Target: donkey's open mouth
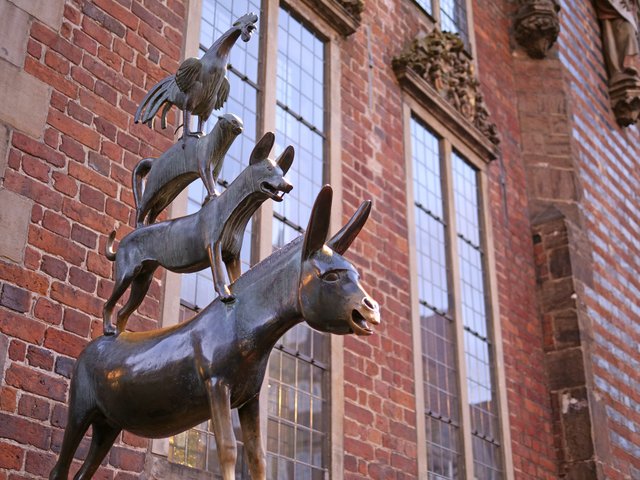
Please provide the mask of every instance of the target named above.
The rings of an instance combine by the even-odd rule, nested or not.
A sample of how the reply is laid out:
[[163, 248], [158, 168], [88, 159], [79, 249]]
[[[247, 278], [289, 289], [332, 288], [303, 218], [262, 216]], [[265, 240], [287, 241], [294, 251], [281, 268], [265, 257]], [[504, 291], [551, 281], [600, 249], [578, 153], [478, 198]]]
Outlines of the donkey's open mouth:
[[292, 188], [286, 188], [278, 187], [274, 186], [267, 182], [262, 182], [260, 186], [261, 191], [275, 201], [280, 202], [282, 201], [285, 194], [289, 192]]
[[351, 328], [356, 335], [369, 335], [373, 334], [373, 329], [369, 327], [369, 323], [374, 323], [368, 321], [358, 310], [354, 309], [350, 318], [349, 323], [351, 324]]

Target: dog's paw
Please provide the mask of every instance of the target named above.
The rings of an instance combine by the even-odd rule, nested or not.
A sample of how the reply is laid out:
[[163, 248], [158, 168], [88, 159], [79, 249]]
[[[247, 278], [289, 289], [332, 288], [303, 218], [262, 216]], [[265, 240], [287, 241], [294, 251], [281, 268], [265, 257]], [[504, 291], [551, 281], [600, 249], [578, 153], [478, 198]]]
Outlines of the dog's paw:
[[116, 328], [111, 324], [107, 324], [103, 325], [103, 334], [106, 336], [112, 336], [116, 334]]
[[224, 303], [231, 303], [235, 301], [236, 299], [235, 295], [231, 294], [224, 294], [220, 296], [221, 301]]

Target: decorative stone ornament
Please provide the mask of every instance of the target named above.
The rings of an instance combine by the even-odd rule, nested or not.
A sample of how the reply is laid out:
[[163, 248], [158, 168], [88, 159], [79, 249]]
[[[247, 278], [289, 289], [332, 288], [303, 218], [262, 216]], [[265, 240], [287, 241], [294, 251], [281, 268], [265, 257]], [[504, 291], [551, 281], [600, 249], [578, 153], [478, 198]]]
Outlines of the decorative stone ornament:
[[640, 6], [638, 0], [595, 0], [596, 10], [601, 23], [604, 59], [607, 67], [609, 92], [612, 108], [618, 124], [624, 127], [636, 123], [640, 115], [640, 41], [638, 37], [639, 10]]
[[557, 39], [560, 30], [558, 14], [560, 7], [555, 0], [520, 0], [520, 6], [515, 16], [514, 27], [514, 37], [518, 44], [523, 47], [528, 54], [533, 58], [539, 59], [544, 58]]
[[[489, 113], [480, 90], [480, 85], [474, 72], [474, 66], [465, 50], [464, 42], [459, 35], [435, 29], [424, 37], [413, 40], [406, 50], [392, 60], [392, 66], [401, 84], [413, 90], [420, 88], [412, 78], [414, 74], [425, 80], [430, 88], [421, 87], [425, 95], [431, 96], [431, 89], [468, 122], [495, 146], [499, 144], [499, 138], [495, 124], [489, 121]], [[443, 119], [448, 123], [459, 123], [457, 117], [449, 112], [441, 112], [441, 115], [448, 115], [450, 119]], [[438, 100], [431, 98], [429, 108], [443, 108]]]
[[609, 93], [613, 111], [619, 125], [625, 127], [637, 123], [640, 116], [640, 78], [637, 76], [629, 76], [609, 85]]

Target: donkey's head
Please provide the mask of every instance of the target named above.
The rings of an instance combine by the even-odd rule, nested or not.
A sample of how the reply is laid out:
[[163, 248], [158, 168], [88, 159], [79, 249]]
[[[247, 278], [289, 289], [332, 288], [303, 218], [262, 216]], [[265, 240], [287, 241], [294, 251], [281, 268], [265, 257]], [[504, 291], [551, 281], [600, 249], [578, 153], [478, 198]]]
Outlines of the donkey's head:
[[371, 326], [380, 323], [379, 305], [365, 291], [359, 283], [359, 275], [353, 265], [342, 256], [362, 228], [370, 212], [371, 201], [364, 202], [350, 220], [335, 236], [325, 243], [329, 228], [332, 198], [332, 188], [326, 184], [319, 194], [314, 204], [303, 242], [300, 285], [298, 294], [303, 316], [309, 325], [317, 330], [337, 334], [346, 334], [369, 335], [373, 333]]
[[280, 156], [275, 161], [269, 157], [269, 153], [274, 145], [275, 137], [273, 133], [267, 132], [256, 145], [251, 154], [249, 164], [247, 171], [253, 192], [258, 192], [278, 202], [282, 201], [284, 194], [290, 192], [293, 187], [289, 181], [284, 178], [292, 163], [294, 156], [294, 150], [292, 146], [288, 146]]

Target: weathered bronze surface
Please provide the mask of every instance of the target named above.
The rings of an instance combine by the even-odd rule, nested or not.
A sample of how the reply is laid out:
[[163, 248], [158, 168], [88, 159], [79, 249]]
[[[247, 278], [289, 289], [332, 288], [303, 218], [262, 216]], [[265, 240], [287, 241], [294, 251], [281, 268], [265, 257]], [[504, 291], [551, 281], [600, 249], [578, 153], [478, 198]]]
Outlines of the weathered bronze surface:
[[[199, 137], [185, 137], [184, 148], [180, 145], [174, 145], [157, 158], [145, 158], [134, 167], [132, 178], [133, 193], [136, 206], [136, 226], [153, 223], [162, 210], [167, 206], [194, 180], [199, 177], [203, 182], [208, 193], [208, 200], [217, 195], [215, 186], [227, 152], [235, 138], [242, 132], [242, 121], [234, 114], [225, 114], [219, 120], [209, 134]], [[143, 188], [143, 178], [145, 183]]]
[[602, 25], [602, 36], [604, 56], [609, 78], [609, 93], [613, 111], [620, 126], [628, 126], [637, 122], [640, 116], [640, 52], [638, 23], [640, 23], [640, 6], [638, 0], [596, 0], [596, 10]]
[[244, 42], [249, 41], [258, 19], [257, 15], [250, 13], [238, 19], [228, 31], [218, 38], [201, 58], [188, 58], [180, 65], [176, 74], [166, 77], [154, 86], [145, 96], [137, 110], [134, 119], [136, 123], [142, 122], [152, 126], [154, 117], [161, 107], [161, 126], [166, 129], [166, 116], [172, 105], [178, 106], [183, 112], [184, 139], [190, 134], [190, 114], [197, 115], [199, 119], [198, 132], [202, 133], [202, 126], [214, 110], [221, 108], [227, 102], [230, 86], [226, 76], [229, 54], [231, 49], [240, 36]]
[[217, 299], [191, 320], [173, 327], [142, 333], [125, 332], [117, 336], [102, 336], [89, 344], [77, 360], [71, 382], [68, 419], [59, 459], [50, 475], [50, 480], [66, 480], [74, 453], [89, 425], [94, 429], [88, 456], [75, 479], [88, 479], [92, 476], [122, 429], [147, 437], [163, 437], [179, 433], [208, 419], [212, 419], [223, 478], [229, 480], [235, 479], [236, 446], [230, 410], [237, 407], [251, 474], [254, 479], [266, 479], [265, 456], [261, 442], [259, 395], [270, 351], [278, 339], [297, 323], [304, 321], [317, 330], [338, 334], [370, 335], [372, 326], [380, 322], [379, 307], [360, 286], [356, 269], [342, 256], [365, 223], [370, 210], [370, 202], [365, 202], [343, 229], [325, 244], [331, 211], [332, 190], [326, 185], [316, 199], [305, 235], [291, 242], [237, 279], [230, 288], [237, 301], [228, 304]]
[[[158, 265], [178, 273], [195, 272], [211, 266], [215, 289], [225, 303], [234, 299], [229, 290], [222, 265], [224, 261], [230, 282], [235, 281], [241, 274], [240, 255], [243, 235], [248, 221], [263, 202], [270, 198], [279, 202], [293, 187], [284, 177], [291, 165], [294, 155], [293, 147], [287, 147], [276, 162], [268, 157], [275, 140], [274, 134], [269, 132], [258, 142], [250, 156], [249, 166], [242, 171], [223, 193], [205, 204], [199, 211], [191, 215], [138, 228], [123, 238], [116, 253], [111, 249], [115, 232], [108, 238], [106, 255], [111, 261], [115, 260], [115, 282], [113, 290], [103, 309], [103, 329], [106, 336], [122, 332], [130, 315], [143, 301]], [[117, 329], [113, 328], [111, 317], [114, 306], [130, 285], [131, 289], [128, 301], [118, 313]]]

